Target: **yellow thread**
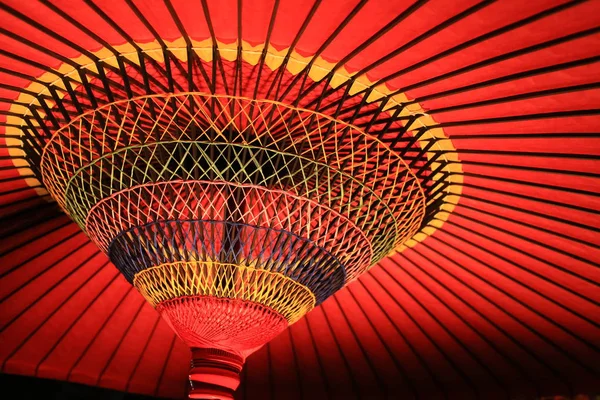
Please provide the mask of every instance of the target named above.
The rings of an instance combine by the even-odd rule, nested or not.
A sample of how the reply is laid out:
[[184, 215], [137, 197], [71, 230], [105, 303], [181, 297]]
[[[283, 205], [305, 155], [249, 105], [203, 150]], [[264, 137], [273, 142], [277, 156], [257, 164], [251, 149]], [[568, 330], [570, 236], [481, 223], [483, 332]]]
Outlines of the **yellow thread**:
[[282, 315], [292, 324], [309, 312], [315, 305], [315, 296], [307, 287], [279, 273], [232, 264], [213, 262], [178, 262], [152, 267], [136, 274], [133, 283], [143, 296], [155, 307], [160, 303], [164, 301], [184, 296], [211, 296], [222, 298], [240, 299], [261, 304], [270, 308]]
[[[376, 137], [366, 134], [358, 128], [322, 114], [273, 101], [197, 93], [179, 93], [163, 95], [150, 95], [108, 104], [79, 116], [55, 133], [45, 146], [40, 167], [45, 185], [61, 207], [84, 229], [89, 211], [103, 199], [129, 187], [155, 182], [178, 180], [202, 180], [233, 181], [289, 191], [298, 196], [310, 199], [345, 216], [362, 231], [377, 238], [373, 243], [372, 264], [418, 232], [425, 210], [425, 196], [419, 181], [400, 155]], [[185, 167], [181, 165], [182, 154], [196, 154]], [[100, 117], [110, 123], [99, 126], [93, 122]], [[148, 118], [150, 106], [155, 111], [156, 119]], [[308, 132], [303, 121], [311, 120], [312, 129]], [[347, 279], [353, 279], [359, 271], [350, 270]], [[111, 115], [120, 115], [121, 122], [111, 120]], [[268, 125], [281, 128], [272, 133]], [[127, 134], [122, 135], [121, 130], [126, 124]], [[190, 130], [191, 124], [201, 129]]]
[[[424, 231], [426, 235], [419, 235], [395, 248], [401, 252], [406, 246], [411, 247], [442, 225], [434, 221], [447, 219], [447, 215], [452, 212], [462, 192], [462, 168], [456, 150], [441, 128], [435, 128], [436, 133], [420, 137], [418, 143], [422, 149], [426, 148], [430, 140], [435, 140], [436, 144], [432, 148], [439, 149], [443, 147], [446, 151], [442, 157], [448, 162], [442, 171], [451, 173], [452, 181], [445, 191], [444, 202], [445, 208], [434, 216], [428, 226], [436, 229]], [[355, 76], [342, 66], [335, 71], [329, 85], [335, 88], [352, 78], [354, 82], [351, 88], [352, 92], [372, 88], [366, 102], [371, 103], [392, 95], [384, 108], [384, 111], [410, 101], [403, 93], [397, 94], [384, 83], [369, 80], [367, 76]], [[25, 88], [32, 92], [37, 92], [39, 96], [48, 93], [48, 87], [39, 83], [46, 82], [58, 89], [57, 93], [61, 97], [65, 94], [62, 77], [68, 77], [79, 82], [78, 69], [65, 63], [53, 72], [47, 72]], [[120, 54], [116, 56], [105, 47], [93, 53], [101, 61], [116, 67], [118, 57], [124, 57], [134, 63], [139, 64], [138, 54], [131, 42], [114, 47]], [[420, 115], [414, 125], [422, 127], [435, 127], [437, 124], [419, 104], [411, 104], [400, 111], [400, 116]], [[287, 71], [295, 75], [307, 68], [313, 57], [305, 57], [293, 50], [285, 67]], [[335, 64], [318, 57], [313, 61], [309, 75], [311, 79], [318, 81], [331, 72]], [[192, 40], [192, 49], [203, 62], [211, 62], [213, 53], [213, 42], [209, 39], [201, 41]], [[11, 112], [26, 116], [30, 113], [27, 105], [38, 104], [37, 98], [22, 92], [10, 108]], [[265, 63], [271, 70], [275, 70], [281, 66], [289, 49], [275, 50], [272, 46], [268, 46]], [[243, 61], [255, 65], [265, 45], [252, 46], [241, 40], [242, 49], [241, 54]], [[164, 50], [158, 42], [137, 43], [145, 54], [160, 62], [164, 62], [163, 55]], [[183, 62], [187, 60], [187, 50], [183, 37], [172, 41], [165, 41], [168, 50]], [[216, 41], [216, 47], [223, 59], [234, 62], [237, 57], [237, 46]], [[22, 137], [22, 131], [15, 126], [25, 124], [24, 118], [10, 117], [16, 119], [6, 129], [6, 134]], [[96, 66], [88, 57], [80, 56], [73, 59], [80, 69], [96, 70]], [[19, 161], [17, 150], [9, 148], [9, 153], [15, 163]], [[39, 180], [29, 177], [26, 181], [30, 186], [40, 185]], [[40, 195], [46, 195], [44, 188], [35, 188]], [[435, 170], [439, 163], [431, 163], [430, 170]], [[433, 153], [426, 152], [427, 158], [433, 157]], [[18, 169], [20, 174], [24, 174], [24, 169]], [[440, 173], [432, 178], [439, 179]]]

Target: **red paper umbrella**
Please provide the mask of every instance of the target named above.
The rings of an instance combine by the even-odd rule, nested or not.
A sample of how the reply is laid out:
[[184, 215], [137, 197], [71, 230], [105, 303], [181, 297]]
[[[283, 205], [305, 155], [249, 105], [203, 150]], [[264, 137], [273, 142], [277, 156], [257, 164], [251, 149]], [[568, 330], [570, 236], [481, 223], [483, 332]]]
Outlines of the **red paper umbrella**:
[[1, 261], [0, 356], [3, 372], [61, 380], [162, 397], [219, 398], [532, 398], [600, 393], [600, 202], [600, 89], [600, 1], [275, 1], [92, 0], [4, 1], [0, 4], [0, 173]]

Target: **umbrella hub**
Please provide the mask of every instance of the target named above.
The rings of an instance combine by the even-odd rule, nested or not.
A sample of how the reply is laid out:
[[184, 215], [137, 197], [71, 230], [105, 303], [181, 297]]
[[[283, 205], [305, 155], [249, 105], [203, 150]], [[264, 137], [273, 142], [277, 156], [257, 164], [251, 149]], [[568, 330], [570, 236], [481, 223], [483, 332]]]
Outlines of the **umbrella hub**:
[[43, 181], [55, 200], [71, 216], [193, 351], [190, 398], [230, 398], [239, 383], [239, 374], [245, 358], [418, 232], [424, 222], [426, 198], [421, 182], [404, 158], [381, 138], [367, 134], [362, 129], [326, 115], [272, 101], [192, 93], [145, 96], [111, 103], [78, 116], [55, 133], [44, 148], [40, 167]]

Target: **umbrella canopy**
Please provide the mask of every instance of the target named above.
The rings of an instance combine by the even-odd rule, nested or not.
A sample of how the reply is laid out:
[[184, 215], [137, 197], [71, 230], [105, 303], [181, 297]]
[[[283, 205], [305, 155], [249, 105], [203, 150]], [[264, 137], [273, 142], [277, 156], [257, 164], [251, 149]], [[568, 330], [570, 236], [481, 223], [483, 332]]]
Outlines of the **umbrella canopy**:
[[323, 116], [374, 135], [386, 146], [398, 150], [422, 186], [425, 199], [419, 228], [374, 268], [337, 293], [248, 359], [239, 393], [240, 398], [511, 398], [599, 392], [600, 375], [600, 216], [600, 116], [600, 1], [284, 1], [133, 1], [60, 0], [44, 2], [3, 1], [0, 5], [0, 135], [1, 297], [0, 358], [3, 372], [46, 377], [166, 397], [183, 397], [190, 352], [84, 233], [59, 210], [40, 181], [42, 151], [51, 135], [81, 114], [129, 99], [138, 99], [158, 93], [200, 93], [208, 99], [226, 95], [252, 103], [264, 100]]

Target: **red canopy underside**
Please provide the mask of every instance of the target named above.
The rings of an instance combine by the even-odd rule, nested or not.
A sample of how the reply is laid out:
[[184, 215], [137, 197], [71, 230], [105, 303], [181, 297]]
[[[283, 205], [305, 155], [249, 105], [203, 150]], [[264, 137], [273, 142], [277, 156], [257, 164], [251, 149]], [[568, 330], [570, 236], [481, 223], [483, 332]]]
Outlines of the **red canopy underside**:
[[[277, 51], [294, 47], [303, 57], [317, 54], [333, 64], [345, 59], [348, 72], [364, 71], [371, 81], [384, 79], [391, 90], [400, 89], [417, 102], [443, 127], [456, 149], [465, 175], [460, 202], [442, 228], [417, 246], [385, 260], [308, 315], [248, 359], [240, 392], [241, 398], [385, 398], [506, 398], [520, 392], [529, 396], [600, 392], [600, 200], [600, 12], [600, 1], [431, 1], [423, 4], [401, 1], [298, 1], [278, 2], [268, 43]], [[167, 397], [182, 397], [189, 364], [189, 350], [78, 228], [33, 191], [15, 168], [5, 143], [5, 126], [0, 126], [0, 339], [2, 372], [42, 376]], [[42, 4], [31, 1], [4, 1], [0, 8], [0, 122], [6, 122], [7, 112], [19, 91], [48, 67], [56, 68], [69, 58], [110, 45], [152, 42], [155, 34], [168, 41], [180, 38], [183, 31], [197, 42], [214, 37], [222, 43], [234, 43], [240, 38], [253, 45], [264, 44], [275, 6], [273, 0], [206, 1], [206, 11], [202, 1], [132, 1], [156, 32], [149, 30], [125, 1], [73, 1]], [[352, 52], [406, 10], [405, 18], [356, 54]], [[331, 42], [326, 41], [353, 11], [357, 12]], [[70, 46], [39, 30], [40, 26], [72, 42]], [[366, 67], [397, 49], [403, 49], [371, 69]], [[99, 10], [113, 19], [122, 32], [104, 21]], [[293, 43], [308, 16], [310, 20], [297, 42]], [[19, 40], [19, 36], [41, 46], [37, 49]], [[82, 34], [79, 22], [94, 35]], [[180, 18], [179, 28], [171, 13]], [[23, 60], [36, 60], [37, 67]]]

